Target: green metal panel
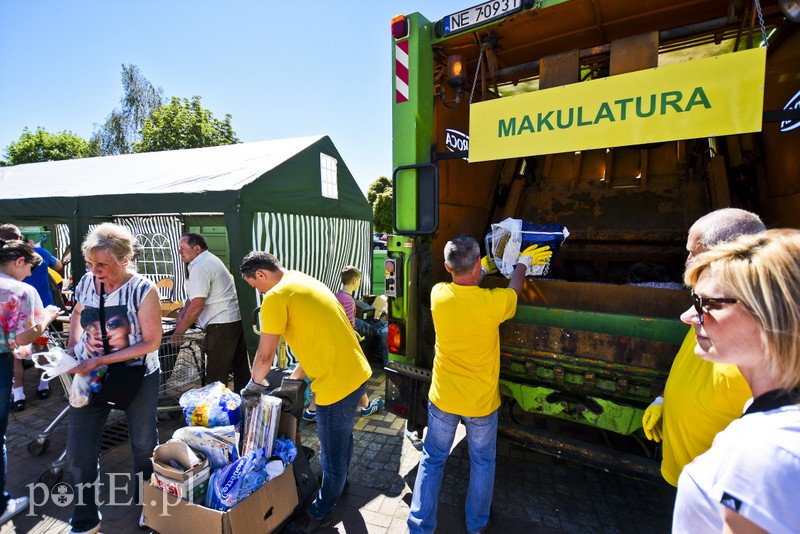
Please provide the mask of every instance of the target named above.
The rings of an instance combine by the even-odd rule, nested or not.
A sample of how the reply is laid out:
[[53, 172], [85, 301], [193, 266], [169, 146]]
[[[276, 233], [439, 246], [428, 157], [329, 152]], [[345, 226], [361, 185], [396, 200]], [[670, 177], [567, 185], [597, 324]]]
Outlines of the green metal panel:
[[224, 224], [224, 217], [218, 216], [221, 225], [210, 225], [188, 226], [190, 232], [197, 232], [202, 234], [206, 241], [210, 252], [221, 259], [226, 266], [231, 270], [231, 261], [227, 230]]
[[[408, 101], [396, 103], [397, 78], [396, 74], [397, 56], [396, 40], [392, 38], [392, 67], [393, 159], [393, 167], [430, 162], [430, 150], [433, 138], [433, 50], [431, 44], [433, 33], [433, 24], [416, 12], [408, 17], [409, 30], [408, 45]], [[397, 226], [405, 229], [414, 229], [417, 224], [417, 185], [415, 177], [409, 177], [398, 182], [395, 194]], [[403, 171], [412, 174], [419, 171]]]
[[374, 250], [372, 254], [372, 294], [377, 295], [383, 295], [385, 292], [385, 271], [384, 264], [387, 251], [383, 250]]
[[670, 343], [680, 345], [689, 328], [678, 319], [669, 319], [593, 312], [532, 306], [518, 306], [517, 312], [511, 322], [517, 322], [601, 333]]
[[579, 403], [572, 403], [566, 400], [551, 402], [547, 399], [558, 392], [547, 387], [531, 386], [500, 379], [500, 391], [501, 395], [513, 398], [524, 411], [553, 417], [611, 431], [628, 436], [642, 427], [641, 423], [644, 410], [639, 408], [614, 402], [598, 397], [586, 397], [583, 404]]

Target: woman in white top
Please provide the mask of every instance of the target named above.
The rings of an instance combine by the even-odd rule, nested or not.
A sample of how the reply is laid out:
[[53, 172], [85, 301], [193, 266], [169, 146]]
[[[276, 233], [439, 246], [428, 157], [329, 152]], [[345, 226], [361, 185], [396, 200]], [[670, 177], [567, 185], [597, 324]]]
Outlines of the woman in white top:
[[696, 355], [706, 360], [737, 365], [750, 387], [754, 397], [742, 416], [717, 435], [710, 450], [685, 467], [679, 479], [673, 522], [673, 532], [797, 532], [800, 525], [800, 363], [800, 230], [781, 229], [742, 237], [699, 256], [686, 273], [685, 282], [693, 288], [693, 305], [680, 318], [693, 326], [697, 335]]
[[[81, 247], [89, 271], [82, 277], [75, 290], [75, 302], [70, 323], [69, 350], [81, 361], [73, 372], [85, 375], [101, 365], [124, 362], [129, 366], [145, 366], [144, 377], [129, 406], [125, 409], [133, 458], [135, 485], [138, 494], [138, 476], [148, 481], [152, 473], [151, 456], [157, 442], [157, 408], [159, 385], [159, 369], [158, 350], [161, 339], [161, 311], [157, 290], [154, 284], [130, 269], [136, 244], [130, 232], [122, 226], [104, 222], [88, 235]], [[101, 518], [95, 499], [101, 436], [110, 408], [87, 405], [70, 411], [67, 445], [67, 464], [72, 486], [76, 489], [76, 502], [71, 522], [73, 532], [99, 532]], [[83, 484], [80, 497], [76, 484]]]

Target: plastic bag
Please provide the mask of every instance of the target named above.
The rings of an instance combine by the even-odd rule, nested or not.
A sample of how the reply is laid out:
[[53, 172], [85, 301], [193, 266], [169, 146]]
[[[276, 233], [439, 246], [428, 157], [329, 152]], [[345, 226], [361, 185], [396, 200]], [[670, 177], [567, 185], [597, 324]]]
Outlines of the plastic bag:
[[209, 461], [210, 467], [214, 470], [224, 467], [239, 458], [238, 446], [239, 436], [234, 426], [231, 425], [213, 428], [209, 428], [197, 426], [183, 427], [178, 429], [173, 433], [172, 437], [205, 454]]
[[88, 405], [91, 396], [90, 381], [89, 376], [74, 374], [72, 379], [72, 383], [69, 394], [69, 401], [71, 406], [78, 408]]
[[241, 398], [238, 394], [234, 393], [218, 381], [203, 387], [192, 389], [181, 395], [179, 403], [183, 411], [188, 426], [194, 426], [215, 427], [233, 425], [238, 427], [242, 418]]
[[533, 245], [540, 247], [549, 247], [550, 256], [528, 269], [525, 276], [545, 276], [549, 271], [550, 265], [564, 241], [569, 235], [567, 228], [558, 224], [552, 224], [542, 225], [526, 222], [519, 219], [508, 218], [498, 223], [492, 224], [492, 230], [486, 236], [485, 241], [487, 254], [493, 258], [498, 269], [506, 278], [510, 278], [519, 259], [521, 253]]
[[[62, 347], [54, 347], [46, 352], [38, 353], [32, 360], [35, 367], [44, 371], [40, 376], [40, 380], [50, 381], [60, 375], [67, 372], [77, 366], [78, 361], [67, 353]], [[43, 358], [46, 363], [40, 363]]]
[[265, 447], [255, 450], [224, 467], [213, 472], [210, 479], [206, 497], [206, 507], [217, 510], [224, 511], [228, 510], [258, 489], [269, 480], [270, 476], [267, 470], [268, 459]]

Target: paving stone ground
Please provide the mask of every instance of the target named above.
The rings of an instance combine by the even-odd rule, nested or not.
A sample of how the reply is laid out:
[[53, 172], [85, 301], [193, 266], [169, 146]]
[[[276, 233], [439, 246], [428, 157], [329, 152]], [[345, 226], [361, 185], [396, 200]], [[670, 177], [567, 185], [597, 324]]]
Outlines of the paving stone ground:
[[[674, 490], [665, 483], [651, 483], [618, 476], [528, 451], [501, 440], [499, 444], [494, 499], [494, 518], [487, 532], [580, 533], [657, 533], [670, 531]], [[355, 451], [349, 476], [350, 486], [334, 512], [335, 526], [319, 531], [323, 533], [377, 534], [406, 532], [405, 522], [421, 453], [404, 434], [405, 421], [385, 411], [357, 420], [354, 433]], [[25, 449], [67, 404], [57, 381], [52, 382], [54, 395], [43, 402], [35, 398], [35, 372], [27, 370], [26, 392], [30, 400], [26, 410], [11, 416], [7, 433], [9, 466], [7, 489], [14, 496], [29, 493], [30, 488], [58, 457], [64, 446], [66, 421], [57, 426], [50, 437], [48, 450], [38, 457], [31, 456]], [[463, 427], [459, 428], [445, 472], [440, 498], [438, 533], [464, 533], [464, 503], [469, 473], [469, 459]], [[35, 507], [32, 515], [19, 516], [0, 528], [0, 534], [31, 532], [53, 534], [69, 532], [70, 507], [59, 507], [38, 490], [34, 495], [43, 505]], [[130, 453], [127, 443], [117, 444], [122, 423], [111, 421], [107, 449], [101, 456], [101, 471], [106, 474], [104, 487], [109, 485], [108, 473], [129, 473]], [[150, 532], [138, 528], [139, 509], [134, 506], [104, 506], [102, 533], [133, 533]], [[160, 414], [159, 433], [164, 442], [183, 421], [170, 417], [175, 412]], [[303, 445], [319, 450], [315, 424], [303, 422], [300, 427]], [[371, 398], [384, 394], [383, 372], [376, 368], [367, 388]], [[312, 470], [321, 473], [317, 456], [312, 459]], [[182, 533], [180, 525], [176, 525], [175, 532]]]

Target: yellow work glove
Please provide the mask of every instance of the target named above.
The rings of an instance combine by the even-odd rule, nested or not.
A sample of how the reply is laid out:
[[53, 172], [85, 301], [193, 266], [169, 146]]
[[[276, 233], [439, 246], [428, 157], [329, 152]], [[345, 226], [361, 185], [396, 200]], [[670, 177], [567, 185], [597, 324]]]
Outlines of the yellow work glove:
[[498, 272], [498, 269], [493, 259], [487, 255], [481, 258], [482, 271], [486, 274], [493, 274]]
[[532, 265], [546, 265], [553, 254], [549, 246], [545, 246], [541, 247], [534, 244], [527, 248], [521, 253], [520, 258], [524, 256], [530, 256]]
[[642, 423], [643, 429], [648, 440], [654, 441], [658, 443], [662, 441], [662, 425], [663, 403], [663, 397], [659, 396], [646, 409], [642, 419]]

